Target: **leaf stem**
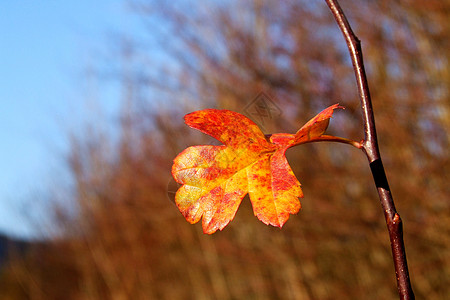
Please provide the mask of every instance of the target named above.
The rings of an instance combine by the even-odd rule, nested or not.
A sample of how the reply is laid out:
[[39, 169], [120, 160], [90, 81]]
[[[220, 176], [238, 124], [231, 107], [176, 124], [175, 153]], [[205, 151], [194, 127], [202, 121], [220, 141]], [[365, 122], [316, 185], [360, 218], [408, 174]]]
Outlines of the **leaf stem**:
[[322, 136], [316, 137], [307, 141], [302, 142], [298, 145], [313, 142], [322, 142], [320, 141], [327, 142], [337, 142], [351, 145], [359, 149], [362, 149], [363, 147], [363, 143], [361, 142], [356, 142], [356, 141], [340, 137], [333, 136], [327, 135], [320, 135]]
[[364, 127], [364, 139], [361, 147], [368, 159], [381, 204], [383, 209], [390, 238], [391, 247], [396, 275], [398, 292], [400, 299], [415, 299], [410, 281], [403, 237], [402, 221], [398, 213], [397, 213], [381, 159], [377, 139], [375, 122], [367, 78], [365, 72], [360, 42], [354, 33], [337, 0], [325, 0], [331, 11], [346, 41], [351, 58], [355, 73], [363, 115]]

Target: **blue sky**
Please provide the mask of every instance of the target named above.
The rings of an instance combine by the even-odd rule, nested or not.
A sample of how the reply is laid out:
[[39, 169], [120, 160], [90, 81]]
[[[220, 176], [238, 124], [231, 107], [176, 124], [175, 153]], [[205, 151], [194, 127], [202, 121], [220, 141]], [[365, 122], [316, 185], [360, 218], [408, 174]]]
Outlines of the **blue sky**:
[[[42, 192], [48, 190], [62, 168], [62, 157], [66, 148], [67, 131], [77, 126], [86, 109], [86, 102], [82, 74], [95, 57], [95, 52], [107, 46], [107, 33], [129, 31], [136, 23], [131, 14], [125, 9], [124, 1], [98, 0], [57, 1], [53, 0], [24, 0], [20, 1], [1, 1], [0, 16], [0, 212], [0, 232], [23, 237], [33, 236], [36, 232], [36, 224], [30, 224], [26, 220], [26, 215], [32, 213], [41, 214], [39, 207], [44, 196]], [[99, 103], [107, 111], [113, 111], [117, 103], [112, 100]]]

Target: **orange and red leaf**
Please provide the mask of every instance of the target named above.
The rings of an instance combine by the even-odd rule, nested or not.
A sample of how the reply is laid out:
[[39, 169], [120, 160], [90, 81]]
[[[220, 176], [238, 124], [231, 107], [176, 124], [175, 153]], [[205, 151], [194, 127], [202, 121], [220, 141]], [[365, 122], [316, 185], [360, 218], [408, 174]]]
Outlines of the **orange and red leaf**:
[[255, 123], [241, 114], [227, 110], [208, 109], [191, 113], [185, 116], [186, 124], [207, 134], [219, 140], [224, 145], [216, 146], [208, 145], [188, 147], [175, 158], [172, 170], [173, 176], [178, 183], [183, 184], [177, 192], [175, 198], [177, 206], [185, 218], [191, 223], [195, 223], [202, 219], [202, 225], [204, 232], [210, 234], [222, 229], [233, 219], [244, 196], [248, 193], [256, 216], [262, 222], [281, 228], [288, 219], [290, 214], [297, 214], [301, 206], [298, 198], [303, 196], [300, 184], [289, 165], [285, 155], [286, 150], [293, 146], [318, 139], [325, 131], [334, 109], [339, 108], [338, 103], [324, 110], [302, 127], [295, 135], [282, 133], [272, 135], [269, 142]]

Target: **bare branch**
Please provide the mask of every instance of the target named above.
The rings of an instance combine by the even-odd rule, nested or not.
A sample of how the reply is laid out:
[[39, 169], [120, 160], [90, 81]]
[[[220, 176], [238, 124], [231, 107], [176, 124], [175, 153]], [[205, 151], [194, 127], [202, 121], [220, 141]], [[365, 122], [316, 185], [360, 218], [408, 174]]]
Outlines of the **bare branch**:
[[383, 208], [389, 233], [396, 275], [398, 291], [400, 299], [414, 299], [414, 294], [410, 282], [403, 238], [402, 222], [400, 217], [396, 210], [380, 155], [378, 146], [375, 122], [367, 78], [365, 72], [360, 42], [354, 33], [337, 0], [325, 0], [337, 22], [342, 32], [347, 43], [353, 65], [357, 82], [362, 110], [363, 110], [364, 132], [365, 135], [362, 149], [366, 153], [378, 192], [381, 204]]

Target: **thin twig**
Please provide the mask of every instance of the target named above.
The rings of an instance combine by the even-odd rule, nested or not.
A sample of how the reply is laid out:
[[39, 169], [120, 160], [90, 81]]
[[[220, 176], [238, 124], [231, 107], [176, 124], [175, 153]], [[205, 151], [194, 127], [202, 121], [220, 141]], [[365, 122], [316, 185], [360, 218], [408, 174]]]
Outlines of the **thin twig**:
[[344, 138], [339, 137], [335, 136], [326, 135], [322, 135], [318, 137], [316, 137], [314, 138], [301, 143], [302, 144], [304, 144], [314, 142], [336, 142], [341, 143], [348, 144], [362, 150], [363, 146], [362, 142], [358, 142]]
[[364, 131], [365, 136], [362, 145], [362, 149], [367, 156], [384, 213], [389, 234], [397, 281], [398, 293], [401, 299], [415, 299], [410, 281], [403, 239], [402, 221], [395, 208], [394, 202], [391, 194], [379, 151], [374, 117], [367, 78], [365, 73], [360, 42], [354, 33], [337, 0], [325, 0], [332, 12], [347, 43], [354, 69], [360, 98], [361, 106], [363, 111]]

